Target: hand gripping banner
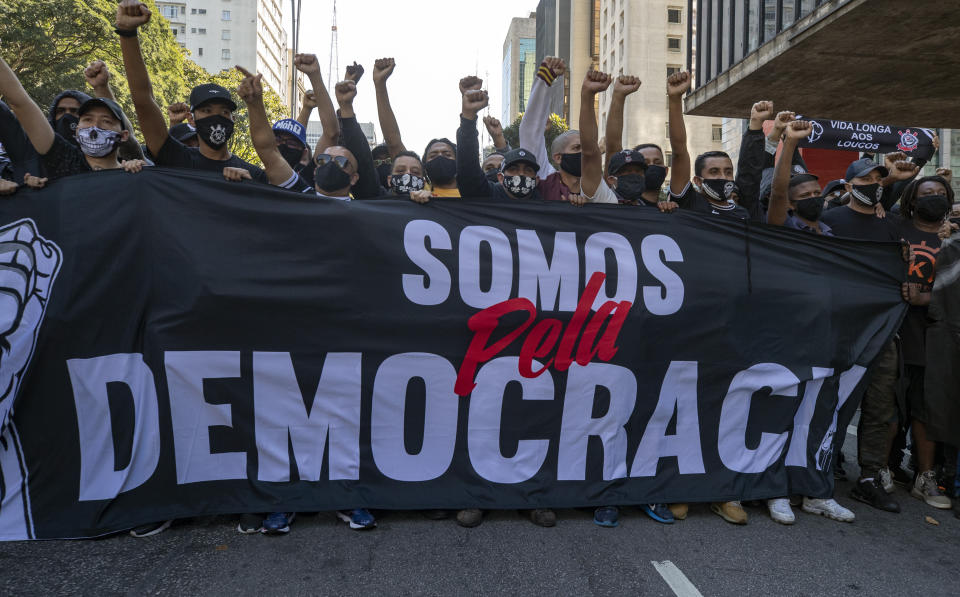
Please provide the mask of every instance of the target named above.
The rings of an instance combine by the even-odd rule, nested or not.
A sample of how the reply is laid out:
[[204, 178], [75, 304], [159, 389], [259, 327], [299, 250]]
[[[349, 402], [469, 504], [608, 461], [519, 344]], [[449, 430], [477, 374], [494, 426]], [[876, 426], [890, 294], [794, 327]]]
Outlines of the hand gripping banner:
[[0, 441], [0, 539], [90, 537], [154, 521], [205, 514], [343, 509], [533, 508], [770, 498], [794, 493], [831, 496], [833, 456], [859, 400], [871, 362], [896, 330], [905, 310], [898, 290], [906, 271], [898, 245], [831, 239], [719, 217], [614, 206], [577, 207], [544, 202], [436, 201], [424, 206], [398, 199], [346, 202], [309, 198], [260, 185], [229, 183], [201, 173], [152, 169], [140, 173], [100, 172], [57, 181], [41, 192], [22, 191], [0, 203], [0, 404], [6, 421]]

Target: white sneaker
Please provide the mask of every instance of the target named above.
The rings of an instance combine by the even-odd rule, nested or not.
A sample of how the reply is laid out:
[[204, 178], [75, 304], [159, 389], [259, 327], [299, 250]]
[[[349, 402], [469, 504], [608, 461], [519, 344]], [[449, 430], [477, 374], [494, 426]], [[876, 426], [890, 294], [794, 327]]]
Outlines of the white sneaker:
[[878, 470], [878, 476], [881, 483], [882, 487], [886, 493], [891, 494], [893, 493], [895, 488], [891, 471], [890, 471], [889, 467], [884, 467]]
[[795, 521], [795, 516], [790, 506], [789, 500], [786, 498], [768, 499], [767, 504], [772, 519], [777, 522], [786, 525], [792, 525]]
[[837, 521], [844, 522], [853, 522], [855, 519], [855, 514], [850, 510], [840, 505], [833, 499], [820, 499], [804, 497], [802, 507], [803, 511], [813, 514], [818, 514]]

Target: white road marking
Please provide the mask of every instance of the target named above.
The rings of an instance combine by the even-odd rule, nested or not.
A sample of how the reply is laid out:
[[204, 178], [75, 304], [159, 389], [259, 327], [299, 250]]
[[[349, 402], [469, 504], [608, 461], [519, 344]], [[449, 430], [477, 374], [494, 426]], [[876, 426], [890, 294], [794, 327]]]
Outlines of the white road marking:
[[651, 563], [657, 571], [673, 591], [677, 597], [703, 597], [699, 591], [682, 572], [679, 568], [670, 561], [666, 560], [661, 562], [651, 561]]

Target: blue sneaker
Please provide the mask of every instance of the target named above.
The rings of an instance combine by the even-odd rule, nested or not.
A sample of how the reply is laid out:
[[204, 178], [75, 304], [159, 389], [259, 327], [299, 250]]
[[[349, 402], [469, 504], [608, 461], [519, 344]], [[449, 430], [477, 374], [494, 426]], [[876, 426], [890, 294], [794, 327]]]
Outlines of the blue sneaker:
[[371, 529], [376, 527], [376, 521], [372, 514], [367, 509], [355, 509], [351, 511], [337, 511], [337, 517], [349, 524], [351, 529], [360, 530]]
[[675, 519], [667, 504], [645, 504], [640, 507], [649, 517], [658, 522], [666, 524], [670, 524], [674, 523]]
[[268, 535], [285, 534], [290, 531], [290, 525], [295, 518], [296, 513], [275, 512], [270, 514], [263, 520], [261, 532]]
[[613, 506], [603, 506], [595, 509], [594, 518], [594, 523], [600, 526], [612, 528], [618, 526], [619, 511], [617, 507]]

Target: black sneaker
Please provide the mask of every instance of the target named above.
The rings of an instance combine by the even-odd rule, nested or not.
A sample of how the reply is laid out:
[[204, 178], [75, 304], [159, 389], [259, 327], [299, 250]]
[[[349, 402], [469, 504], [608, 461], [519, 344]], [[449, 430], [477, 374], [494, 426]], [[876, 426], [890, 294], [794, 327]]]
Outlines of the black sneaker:
[[908, 489], [912, 487], [914, 478], [912, 474], [908, 472], [900, 466], [891, 466], [890, 469], [891, 477], [894, 484], [903, 488]]
[[242, 534], [253, 534], [262, 532], [264, 516], [260, 514], [245, 513], [247, 514], [242, 514], [237, 529], [237, 531]]
[[875, 508], [886, 511], [896, 513], [900, 513], [900, 506], [894, 499], [889, 496], [883, 488], [879, 479], [874, 479], [869, 481], [861, 479], [855, 485], [850, 493], [850, 497], [867, 504]]
[[156, 535], [162, 532], [171, 526], [173, 520], [167, 520], [167, 521], [145, 524], [147, 525], [142, 525], [130, 530], [129, 534], [134, 537], [141, 538]]

